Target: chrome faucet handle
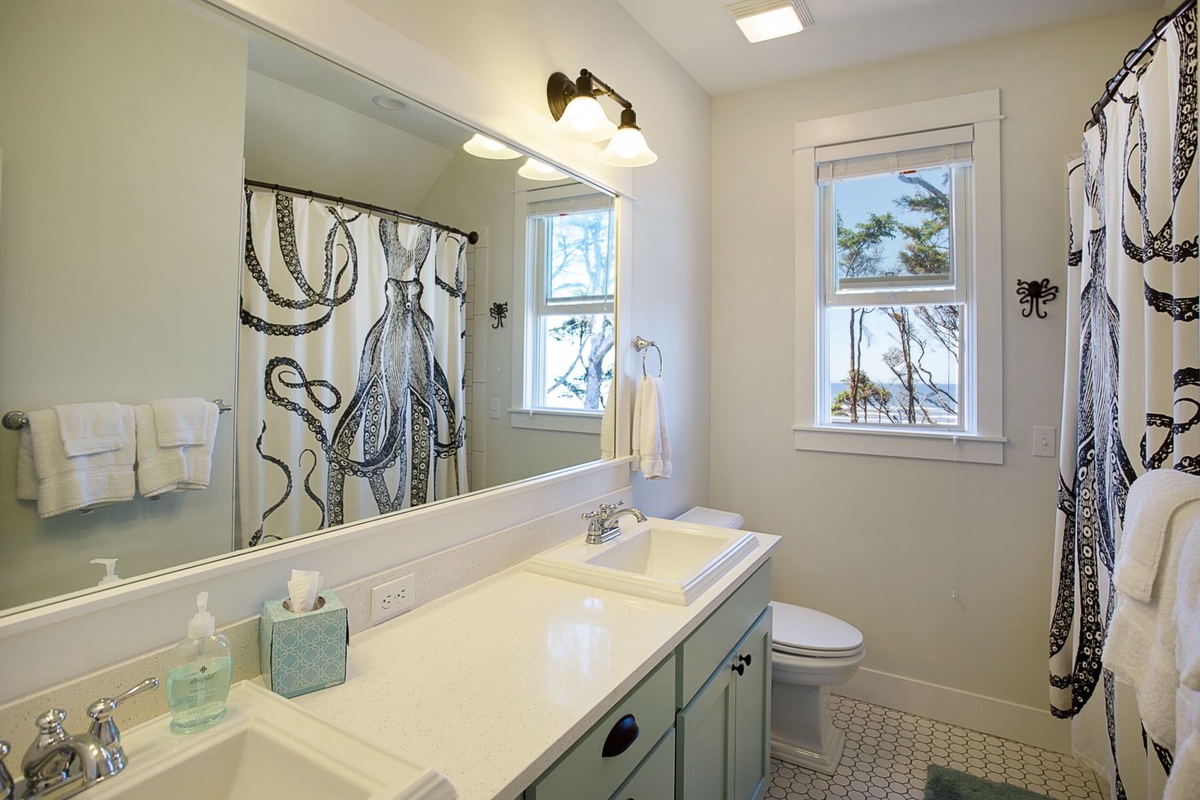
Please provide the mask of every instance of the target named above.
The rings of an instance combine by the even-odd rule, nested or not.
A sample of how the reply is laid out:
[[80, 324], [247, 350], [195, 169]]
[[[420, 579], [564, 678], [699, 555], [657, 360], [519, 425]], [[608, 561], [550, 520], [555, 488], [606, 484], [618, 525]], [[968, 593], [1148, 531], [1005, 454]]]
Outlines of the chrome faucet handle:
[[8, 742], [4, 741], [0, 741], [0, 800], [12, 800], [14, 795], [15, 783], [10, 773], [4, 763], [4, 758], [10, 753], [10, 746]]
[[89, 728], [89, 734], [93, 736], [109, 751], [115, 772], [121, 771], [125, 765], [124, 753], [120, 741], [120, 733], [112, 716], [121, 703], [141, 693], [159, 687], [159, 680], [155, 676], [146, 679], [131, 689], [115, 698], [101, 698], [88, 707], [87, 713], [93, 720]]
[[607, 518], [611, 516], [616, 509], [625, 504], [623, 500], [616, 501], [618, 502], [608, 504], [602, 503], [600, 505], [601, 518], [607, 520]]

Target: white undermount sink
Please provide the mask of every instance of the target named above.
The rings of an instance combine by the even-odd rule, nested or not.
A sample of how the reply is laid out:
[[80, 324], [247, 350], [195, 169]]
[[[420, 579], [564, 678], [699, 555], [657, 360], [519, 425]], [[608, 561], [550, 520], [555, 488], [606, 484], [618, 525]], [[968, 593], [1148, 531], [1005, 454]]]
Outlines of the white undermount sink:
[[458, 795], [447, 779], [435, 770], [420, 768], [322, 720], [318, 716], [257, 685], [244, 681], [231, 688], [226, 719], [209, 730], [183, 735], [170, 733], [168, 715], [129, 729], [121, 735], [128, 765], [121, 773], [94, 786], [81, 795], [89, 800], [163, 800], [294, 800], [298, 798], [336, 798], [340, 800], [451, 800]]
[[580, 583], [686, 606], [757, 547], [757, 540], [752, 532], [651, 518], [645, 522], [627, 527], [617, 539], [600, 545], [588, 545], [583, 536], [541, 553], [526, 562], [526, 569]]

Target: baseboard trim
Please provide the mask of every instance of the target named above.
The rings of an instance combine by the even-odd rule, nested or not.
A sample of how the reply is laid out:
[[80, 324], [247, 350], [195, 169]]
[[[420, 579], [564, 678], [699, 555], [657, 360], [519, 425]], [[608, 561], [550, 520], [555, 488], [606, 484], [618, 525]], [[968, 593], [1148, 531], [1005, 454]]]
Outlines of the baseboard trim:
[[1064, 754], [1071, 755], [1069, 723], [1054, 717], [1047, 711], [969, 692], [874, 670], [861, 668], [850, 682], [832, 688], [835, 693], [874, 704], [925, 717]]

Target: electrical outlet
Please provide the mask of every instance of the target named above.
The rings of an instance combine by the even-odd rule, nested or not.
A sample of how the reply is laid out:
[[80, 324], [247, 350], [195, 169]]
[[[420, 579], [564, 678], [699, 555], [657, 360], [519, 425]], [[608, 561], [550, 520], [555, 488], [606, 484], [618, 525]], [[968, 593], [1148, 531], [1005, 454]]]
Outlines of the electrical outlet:
[[386, 620], [412, 608], [415, 602], [415, 578], [413, 574], [409, 574], [389, 582], [373, 587], [371, 591], [371, 620], [372, 624]]
[[499, 398], [490, 398], [489, 416], [493, 419], [500, 419], [500, 403]]
[[1055, 457], [1056, 453], [1056, 429], [1053, 427], [1034, 426], [1034, 455], [1040, 457]]

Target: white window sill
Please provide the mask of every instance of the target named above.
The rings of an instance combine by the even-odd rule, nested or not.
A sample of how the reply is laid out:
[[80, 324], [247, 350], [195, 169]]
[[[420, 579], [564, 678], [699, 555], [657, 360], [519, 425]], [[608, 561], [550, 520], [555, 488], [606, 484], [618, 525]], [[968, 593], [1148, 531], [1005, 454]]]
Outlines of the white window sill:
[[531, 409], [511, 408], [509, 412], [510, 426], [514, 428], [581, 433], [599, 436], [601, 426], [602, 412], [541, 409]]
[[962, 433], [903, 430], [890, 430], [878, 428], [822, 426], [818, 427], [797, 425], [793, 427], [795, 449], [817, 451], [991, 464], [1003, 464], [1006, 438]]

